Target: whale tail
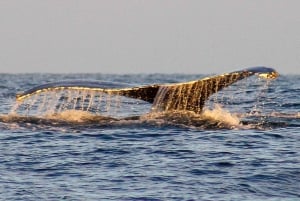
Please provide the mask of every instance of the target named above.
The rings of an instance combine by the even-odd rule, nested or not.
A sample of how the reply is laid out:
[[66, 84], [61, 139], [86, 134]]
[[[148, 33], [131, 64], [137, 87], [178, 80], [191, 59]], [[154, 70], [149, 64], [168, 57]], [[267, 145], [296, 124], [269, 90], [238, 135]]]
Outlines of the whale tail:
[[124, 96], [130, 98], [139, 99], [153, 104], [154, 108], [164, 111], [169, 110], [186, 110], [200, 113], [209, 97], [213, 94], [238, 81], [253, 75], [257, 75], [264, 78], [271, 79], [277, 78], [279, 74], [272, 68], [264, 67], [254, 67], [210, 77], [188, 82], [172, 84], [159, 84], [137, 87], [126, 87], [120, 84], [109, 84], [105, 82], [91, 81], [66, 81], [56, 82], [40, 85], [38, 86], [16, 95], [16, 100], [21, 101], [33, 95], [49, 91], [70, 90], [89, 90], [113, 95]]

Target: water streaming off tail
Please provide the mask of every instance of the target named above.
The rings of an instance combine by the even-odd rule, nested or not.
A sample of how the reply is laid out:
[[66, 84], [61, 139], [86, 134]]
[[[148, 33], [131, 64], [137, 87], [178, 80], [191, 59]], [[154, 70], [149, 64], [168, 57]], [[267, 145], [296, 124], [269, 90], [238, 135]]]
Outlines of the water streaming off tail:
[[236, 74], [230, 76], [228, 81], [225, 82], [223, 77], [212, 79], [205, 79], [197, 81], [184, 83], [185, 84], [171, 85], [164, 85], [160, 86], [158, 93], [154, 102], [153, 109], [154, 111], [177, 110], [184, 110], [193, 111], [197, 113], [201, 112], [205, 103], [211, 95], [217, 92], [222, 89], [229, 84], [227, 83], [233, 83], [236, 79]]
[[[159, 112], [170, 110], [183, 111], [191, 111], [199, 113], [205, 109], [214, 109], [216, 104], [220, 104], [234, 112], [241, 113], [241, 112], [250, 113], [255, 109], [259, 109], [263, 110], [264, 103], [271, 100], [270, 99], [267, 94], [268, 89], [271, 82], [267, 80], [255, 77], [252, 78], [241, 80], [237, 83], [225, 87], [220, 82], [222, 78], [206, 82], [201, 81], [178, 85], [161, 85], [153, 104], [152, 111]], [[229, 83], [236, 78], [234, 74], [233, 76], [229, 78]], [[246, 111], [241, 111], [242, 107]]]
[[160, 86], [159, 90], [155, 99], [152, 110], [154, 111], [177, 110], [184, 110], [182, 111], [188, 110], [198, 112], [201, 110], [200, 105], [200, 103], [202, 96], [206, 96], [205, 93], [202, 93], [203, 87], [202, 83], [198, 83], [193, 84], [177, 85], [170, 85]]
[[64, 89], [54, 89], [35, 94], [21, 101], [17, 101], [13, 107], [10, 113], [16, 113], [20, 115], [29, 116], [43, 116], [47, 114], [55, 113], [59, 113], [70, 110], [85, 111], [94, 114], [103, 116], [120, 117], [135, 115], [139, 115], [147, 110], [149, 111], [150, 105], [143, 101], [137, 99], [133, 99], [122, 96], [116, 94], [104, 93], [100, 91], [97, 91], [85, 89], [72, 90]]

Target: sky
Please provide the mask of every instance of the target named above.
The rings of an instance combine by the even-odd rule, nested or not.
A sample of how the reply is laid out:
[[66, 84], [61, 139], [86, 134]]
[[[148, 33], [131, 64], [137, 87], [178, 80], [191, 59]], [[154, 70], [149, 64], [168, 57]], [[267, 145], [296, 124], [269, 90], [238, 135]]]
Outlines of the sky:
[[0, 73], [114, 73], [174, 73], [197, 74], [223, 73], [254, 66], [269, 66], [274, 68], [281, 74], [300, 74], [300, 0], [294, 0], [191, 0], [56, 0], [0, 0]]

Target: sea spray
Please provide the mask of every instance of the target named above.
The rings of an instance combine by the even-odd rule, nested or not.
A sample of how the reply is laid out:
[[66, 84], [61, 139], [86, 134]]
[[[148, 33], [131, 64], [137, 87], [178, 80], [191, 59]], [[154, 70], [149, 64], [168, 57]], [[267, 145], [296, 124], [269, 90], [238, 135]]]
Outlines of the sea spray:
[[215, 104], [213, 109], [205, 108], [203, 112], [199, 114], [191, 111], [182, 110], [178, 110], [158, 112], [157, 111], [148, 113], [141, 116], [140, 119], [141, 122], [149, 123], [155, 125], [164, 125], [177, 126], [184, 127], [205, 129], [216, 128], [222, 128], [231, 129], [240, 128], [244, 128], [244, 125], [241, 124], [240, 120], [237, 115], [238, 114], [233, 114], [226, 110], [222, 108], [220, 104]]
[[86, 111], [76, 110], [68, 110], [66, 111], [65, 111], [57, 113], [49, 113], [45, 114], [44, 118], [56, 120], [61, 120], [71, 122], [79, 122], [79, 123], [87, 121], [91, 119], [94, 119], [92, 118], [96, 116]]
[[236, 114], [233, 114], [229, 112], [229, 111], [222, 108], [220, 104], [214, 104], [214, 108], [212, 110], [208, 109], [204, 109], [203, 114], [202, 112], [203, 117], [208, 118], [209, 118], [225, 123], [229, 125], [236, 126], [240, 126], [240, 120]]

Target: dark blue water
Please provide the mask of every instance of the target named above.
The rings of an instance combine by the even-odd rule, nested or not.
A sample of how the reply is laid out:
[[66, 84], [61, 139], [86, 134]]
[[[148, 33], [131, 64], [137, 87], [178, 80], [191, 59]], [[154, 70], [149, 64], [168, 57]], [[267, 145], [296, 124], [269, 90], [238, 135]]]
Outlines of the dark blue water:
[[[212, 97], [207, 105], [210, 118], [203, 120], [198, 115], [184, 114], [147, 114], [152, 106], [141, 105], [139, 117], [124, 119], [102, 119], [96, 116], [89, 116], [87, 120], [78, 118], [83, 114], [74, 112], [57, 117], [9, 114], [15, 104], [15, 93], [26, 90], [39, 84], [66, 79], [92, 79], [130, 83], [137, 86], [145, 84], [179, 82], [197, 79], [202, 75], [122, 75], [82, 74], [67, 75], [45, 74], [25, 74], [13, 75], [1, 74], [0, 81], [0, 196], [2, 200], [300, 200], [300, 104], [299, 100], [300, 88], [300, 76], [282, 76], [270, 83], [253, 78], [238, 83]], [[218, 106], [213, 105], [217, 102]]]

